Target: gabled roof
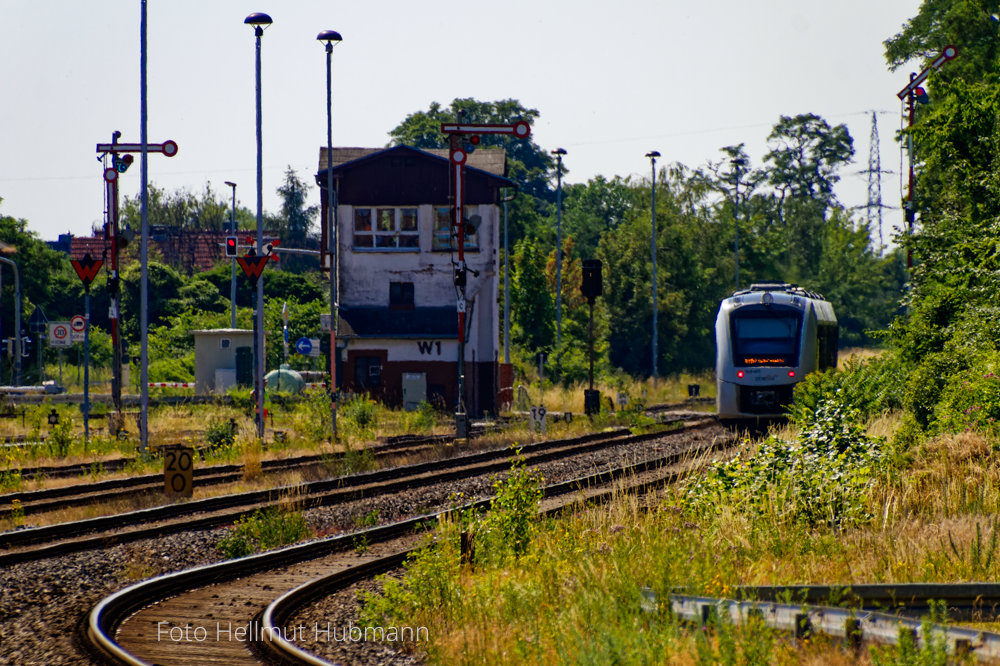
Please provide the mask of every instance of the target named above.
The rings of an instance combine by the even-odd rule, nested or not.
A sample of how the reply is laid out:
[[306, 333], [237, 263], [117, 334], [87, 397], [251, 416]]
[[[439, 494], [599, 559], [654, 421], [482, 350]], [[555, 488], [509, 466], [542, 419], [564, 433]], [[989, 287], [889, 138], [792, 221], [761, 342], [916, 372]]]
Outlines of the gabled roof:
[[[396, 152], [400, 149], [431, 155], [445, 160], [449, 160], [449, 151], [445, 149], [419, 149], [408, 146], [396, 146], [387, 148], [333, 147], [332, 167], [336, 170], [340, 167], [378, 154]], [[506, 151], [502, 148], [479, 148], [468, 154], [467, 168], [477, 169], [497, 176], [506, 177]], [[320, 147], [318, 174], [324, 174], [328, 164], [326, 147]]]
[[[329, 169], [326, 164], [326, 150], [321, 150], [321, 171], [315, 176], [323, 197], [329, 171], [336, 178], [338, 202], [342, 205], [362, 205], [399, 206], [419, 204], [446, 205], [451, 199], [450, 186], [452, 167], [447, 150], [427, 151], [407, 146], [396, 146], [383, 149], [350, 148], [333, 150]], [[498, 204], [500, 189], [515, 186], [515, 182], [502, 175], [506, 167], [505, 151], [501, 149], [479, 149], [470, 153], [464, 179], [464, 198], [466, 205]]]

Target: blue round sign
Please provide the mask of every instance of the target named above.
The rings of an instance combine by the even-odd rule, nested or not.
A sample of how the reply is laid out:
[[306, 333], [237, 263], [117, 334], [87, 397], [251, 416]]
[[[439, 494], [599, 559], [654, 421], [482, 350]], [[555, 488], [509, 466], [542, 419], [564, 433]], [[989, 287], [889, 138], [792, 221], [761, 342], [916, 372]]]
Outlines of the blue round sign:
[[312, 343], [309, 338], [305, 337], [301, 337], [296, 341], [295, 346], [297, 352], [302, 355], [305, 356], [309, 355], [312, 350]]

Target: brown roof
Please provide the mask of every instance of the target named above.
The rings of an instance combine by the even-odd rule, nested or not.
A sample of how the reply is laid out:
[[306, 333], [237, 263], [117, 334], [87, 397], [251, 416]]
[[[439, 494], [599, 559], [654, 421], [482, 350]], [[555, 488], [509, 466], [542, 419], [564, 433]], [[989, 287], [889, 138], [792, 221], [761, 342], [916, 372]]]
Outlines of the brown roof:
[[[499, 176], [504, 176], [506, 171], [506, 151], [502, 148], [478, 148], [469, 154], [467, 165]], [[333, 167], [390, 149], [385, 148], [333, 147]], [[449, 155], [448, 149], [414, 149], [447, 159]], [[319, 156], [319, 172], [324, 171], [327, 165], [327, 148], [321, 146]]]
[[[200, 272], [209, 269], [224, 256], [223, 248], [226, 237], [233, 234], [223, 231], [185, 230], [167, 228], [152, 229], [150, 235], [150, 248], [159, 251], [166, 263], [188, 273]], [[71, 237], [70, 259], [82, 259], [88, 252], [93, 259], [110, 260], [110, 248], [106, 257], [104, 253], [105, 249], [110, 244], [101, 235], [96, 237]], [[245, 237], [252, 235], [249, 231], [237, 232], [242, 246], [246, 241]], [[274, 240], [273, 235], [268, 234], [265, 240]], [[138, 245], [140, 239], [136, 238], [133, 242]]]

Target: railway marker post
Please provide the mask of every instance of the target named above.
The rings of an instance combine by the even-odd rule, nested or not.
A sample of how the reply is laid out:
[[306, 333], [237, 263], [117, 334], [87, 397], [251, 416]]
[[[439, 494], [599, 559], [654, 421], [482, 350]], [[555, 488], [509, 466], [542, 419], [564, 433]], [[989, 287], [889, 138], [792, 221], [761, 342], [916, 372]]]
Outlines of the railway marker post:
[[193, 496], [193, 473], [194, 457], [192, 448], [178, 444], [162, 448], [164, 464], [164, 493], [169, 497], [182, 497], [189, 498]]

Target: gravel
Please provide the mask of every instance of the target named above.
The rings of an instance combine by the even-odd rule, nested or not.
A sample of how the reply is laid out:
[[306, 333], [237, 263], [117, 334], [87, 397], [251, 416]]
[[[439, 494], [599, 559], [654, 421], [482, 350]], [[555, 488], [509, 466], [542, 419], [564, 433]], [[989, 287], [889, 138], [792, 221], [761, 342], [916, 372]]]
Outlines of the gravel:
[[[112, 592], [149, 577], [221, 560], [215, 545], [229, 528], [218, 529], [185, 533], [87, 552], [14, 565], [0, 572], [0, 664], [43, 665], [94, 663], [76, 639], [77, 627], [90, 608]], [[306, 511], [307, 522], [318, 536], [336, 534], [370, 525], [374, 517], [381, 524], [492, 495], [491, 479], [479, 477], [419, 489]], [[564, 481], [626, 462], [658, 456], [678, 448], [710, 441], [722, 432], [715, 427], [657, 441], [610, 448], [540, 465], [546, 483]], [[328, 656], [347, 663], [410, 664], [420, 662], [420, 654], [397, 653], [390, 644], [367, 642], [327, 643], [326, 648], [334, 650]], [[356, 624], [357, 589], [346, 591], [309, 611], [338, 628], [349, 620]], [[375, 583], [362, 583], [362, 589]]]

